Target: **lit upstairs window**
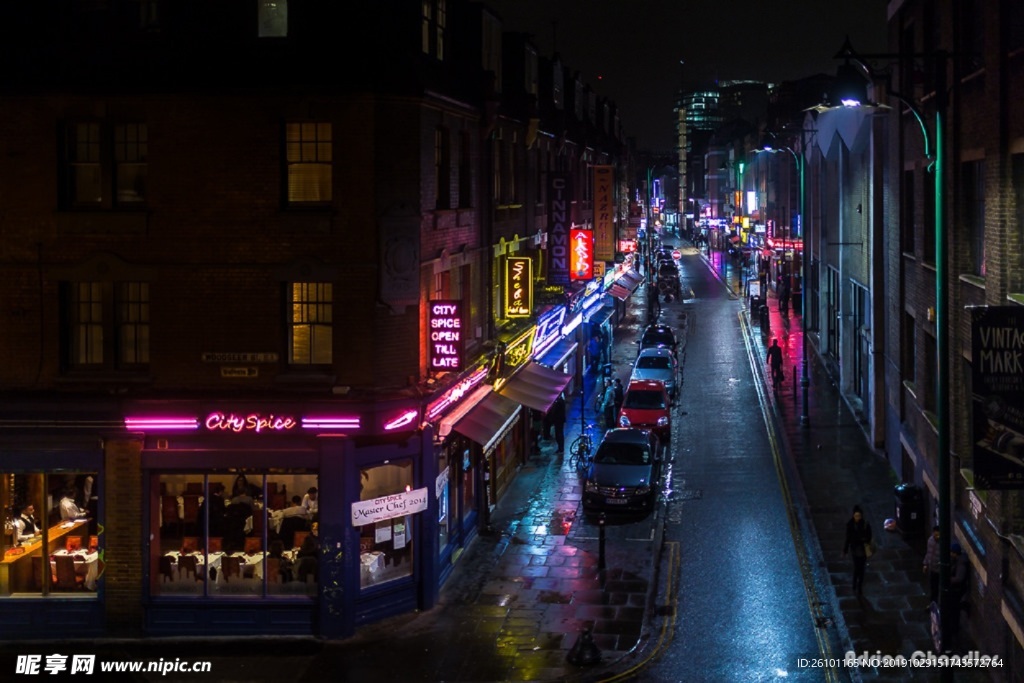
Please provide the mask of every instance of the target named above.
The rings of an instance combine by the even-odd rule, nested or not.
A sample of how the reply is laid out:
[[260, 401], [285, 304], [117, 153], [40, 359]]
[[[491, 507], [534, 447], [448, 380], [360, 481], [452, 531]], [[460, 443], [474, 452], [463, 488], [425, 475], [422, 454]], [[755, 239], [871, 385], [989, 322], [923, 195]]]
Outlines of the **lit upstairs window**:
[[258, 37], [262, 38], [271, 37], [288, 37], [288, 0], [257, 0], [258, 22]]
[[333, 351], [333, 288], [331, 283], [315, 282], [297, 282], [290, 285], [289, 343], [289, 363], [293, 365], [326, 365], [332, 363]]
[[286, 124], [287, 199], [290, 205], [302, 205], [325, 204], [332, 200], [332, 127], [331, 123], [304, 122]]

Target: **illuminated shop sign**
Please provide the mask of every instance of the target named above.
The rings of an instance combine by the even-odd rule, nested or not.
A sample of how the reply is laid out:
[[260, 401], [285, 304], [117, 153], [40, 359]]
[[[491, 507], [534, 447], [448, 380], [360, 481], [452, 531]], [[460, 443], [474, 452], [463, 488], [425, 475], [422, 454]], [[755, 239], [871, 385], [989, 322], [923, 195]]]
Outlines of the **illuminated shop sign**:
[[293, 416], [262, 415], [258, 413], [241, 414], [214, 412], [207, 416], [204, 423], [206, 428], [212, 431], [253, 432], [274, 431], [278, 432], [291, 430], [298, 425], [297, 420]]
[[435, 371], [456, 371], [462, 369], [462, 327], [461, 302], [453, 300], [437, 300], [429, 302], [429, 328], [428, 332], [429, 342], [429, 369]]
[[199, 421], [194, 417], [154, 417], [147, 416], [143, 417], [125, 417], [124, 422], [126, 430], [146, 430], [191, 431], [199, 428]]
[[593, 271], [594, 261], [594, 238], [592, 230], [573, 229], [570, 231], [571, 237], [571, 281], [589, 281], [594, 275]]
[[549, 226], [548, 233], [548, 246], [550, 257], [548, 272], [548, 283], [552, 285], [570, 285], [570, 211], [572, 196], [570, 176], [564, 173], [550, 173], [547, 190]]
[[533, 300], [532, 260], [528, 257], [509, 257], [506, 261], [505, 317], [511, 318], [528, 317], [532, 314]]
[[444, 392], [439, 399], [428, 405], [426, 411], [426, 417], [428, 421], [433, 420], [439, 416], [448, 408], [459, 401], [486, 378], [489, 368], [485, 365]]
[[566, 309], [563, 304], [548, 312], [539, 319], [536, 330], [533, 345], [535, 349], [540, 346], [553, 337], [557, 337], [561, 336], [561, 327], [564, 321], [566, 314]]
[[418, 415], [418, 410], [412, 409], [403, 412], [397, 416], [384, 423], [384, 431], [391, 431], [412, 424], [416, 419]]
[[531, 328], [517, 338], [507, 344], [504, 356], [504, 368], [506, 372], [510, 373], [516, 368], [523, 364], [530, 358], [533, 346], [535, 328], [531, 326]]
[[612, 260], [613, 256], [614, 233], [613, 224], [614, 207], [613, 200], [613, 167], [609, 165], [597, 165], [593, 166], [594, 178], [593, 206], [595, 246], [598, 261], [605, 261]]

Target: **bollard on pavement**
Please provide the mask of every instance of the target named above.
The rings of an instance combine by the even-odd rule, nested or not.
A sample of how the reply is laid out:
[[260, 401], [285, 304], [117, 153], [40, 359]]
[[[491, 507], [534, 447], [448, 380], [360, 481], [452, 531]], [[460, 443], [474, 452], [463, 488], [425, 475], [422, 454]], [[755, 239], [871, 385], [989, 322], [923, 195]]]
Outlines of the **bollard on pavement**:
[[591, 627], [586, 627], [581, 633], [576, 642], [569, 651], [567, 655], [567, 660], [574, 665], [591, 665], [599, 663], [602, 655], [592, 638]]

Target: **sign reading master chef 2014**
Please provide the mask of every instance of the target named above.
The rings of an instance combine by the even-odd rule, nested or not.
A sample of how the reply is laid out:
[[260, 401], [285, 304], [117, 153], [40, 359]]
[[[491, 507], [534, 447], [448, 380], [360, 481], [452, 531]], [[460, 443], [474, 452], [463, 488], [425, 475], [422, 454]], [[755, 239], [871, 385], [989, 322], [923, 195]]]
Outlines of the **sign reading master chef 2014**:
[[361, 526], [427, 510], [428, 488], [424, 487], [419, 489], [353, 503], [352, 508], [352, 526]]
[[435, 300], [429, 302], [428, 330], [430, 371], [456, 371], [462, 369], [462, 329], [461, 302], [450, 300]]

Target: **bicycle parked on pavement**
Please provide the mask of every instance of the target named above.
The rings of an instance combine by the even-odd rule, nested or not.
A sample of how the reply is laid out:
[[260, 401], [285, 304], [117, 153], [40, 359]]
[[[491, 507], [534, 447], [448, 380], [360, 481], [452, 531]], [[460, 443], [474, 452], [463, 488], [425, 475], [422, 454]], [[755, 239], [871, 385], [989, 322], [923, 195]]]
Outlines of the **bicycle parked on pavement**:
[[595, 424], [588, 424], [585, 429], [570, 445], [570, 456], [569, 463], [570, 467], [579, 470], [584, 470], [588, 468], [592, 460], [595, 448], [594, 439], [592, 433], [595, 427]]

